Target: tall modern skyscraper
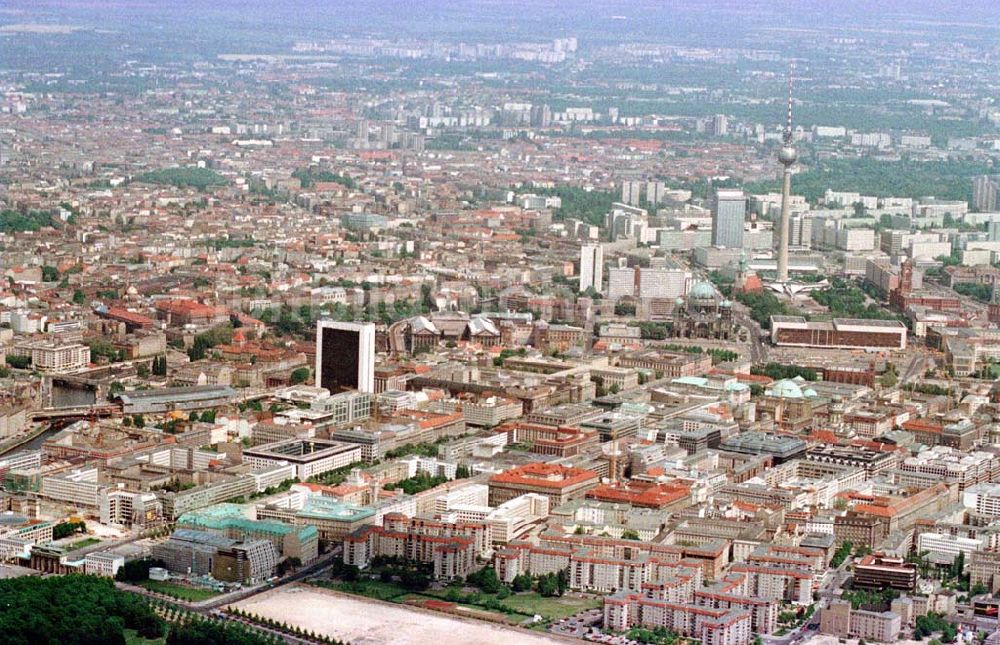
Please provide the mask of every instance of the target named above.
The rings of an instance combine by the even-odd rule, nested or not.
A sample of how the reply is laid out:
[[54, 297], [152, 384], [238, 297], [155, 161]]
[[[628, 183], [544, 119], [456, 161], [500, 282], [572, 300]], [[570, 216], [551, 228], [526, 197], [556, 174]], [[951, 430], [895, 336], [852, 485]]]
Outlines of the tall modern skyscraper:
[[579, 291], [585, 291], [592, 286], [598, 293], [603, 293], [603, 247], [599, 244], [589, 244], [581, 246], [580, 267], [580, 278]]
[[982, 175], [973, 178], [973, 194], [972, 205], [978, 212], [991, 212], [1000, 207], [1000, 175]]
[[782, 146], [778, 154], [778, 161], [783, 165], [782, 184], [782, 194], [777, 265], [777, 282], [782, 283], [788, 282], [788, 258], [790, 227], [790, 215], [791, 167], [797, 162], [797, 152], [792, 143], [792, 72], [790, 68], [788, 80], [788, 96], [787, 117]]
[[726, 115], [720, 114], [714, 116], [712, 122], [712, 131], [715, 136], [728, 136], [728, 119]]
[[623, 203], [635, 206], [638, 206], [641, 200], [641, 190], [644, 184], [641, 181], [629, 180], [622, 181], [621, 200]]
[[746, 215], [746, 197], [742, 190], [726, 189], [717, 189], [712, 204], [712, 234], [711, 241], [713, 246], [733, 248], [742, 248]]
[[370, 393], [374, 392], [375, 328], [374, 323], [351, 323], [321, 320], [317, 324], [316, 353], [316, 386], [326, 388], [332, 393], [353, 390]]

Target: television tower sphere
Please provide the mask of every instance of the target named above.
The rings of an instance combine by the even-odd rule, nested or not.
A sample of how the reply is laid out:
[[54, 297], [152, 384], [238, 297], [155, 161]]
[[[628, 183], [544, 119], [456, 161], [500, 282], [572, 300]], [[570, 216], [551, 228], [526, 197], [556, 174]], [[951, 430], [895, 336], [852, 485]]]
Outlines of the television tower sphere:
[[778, 154], [778, 159], [781, 164], [787, 167], [793, 165], [797, 160], [797, 152], [795, 148], [790, 145], [785, 145], [780, 150]]

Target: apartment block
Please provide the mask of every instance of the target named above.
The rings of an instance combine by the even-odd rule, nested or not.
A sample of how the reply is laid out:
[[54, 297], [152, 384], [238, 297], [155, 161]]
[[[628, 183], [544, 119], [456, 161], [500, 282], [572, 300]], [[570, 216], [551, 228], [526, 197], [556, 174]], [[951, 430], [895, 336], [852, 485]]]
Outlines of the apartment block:
[[843, 637], [851, 637], [869, 641], [892, 643], [897, 641], [902, 625], [902, 621], [900, 615], [894, 612], [877, 612], [852, 609], [850, 602], [842, 600], [832, 600], [829, 607], [822, 610], [820, 628], [822, 633]]
[[466, 576], [474, 570], [478, 558], [483, 557], [491, 551], [488, 524], [460, 522], [451, 523], [429, 518], [412, 518], [399, 514], [390, 514], [383, 517], [383, 526], [367, 526], [344, 538], [343, 561], [347, 564], [363, 568], [368, 566], [374, 557], [387, 556], [432, 564], [435, 579], [450, 579]]

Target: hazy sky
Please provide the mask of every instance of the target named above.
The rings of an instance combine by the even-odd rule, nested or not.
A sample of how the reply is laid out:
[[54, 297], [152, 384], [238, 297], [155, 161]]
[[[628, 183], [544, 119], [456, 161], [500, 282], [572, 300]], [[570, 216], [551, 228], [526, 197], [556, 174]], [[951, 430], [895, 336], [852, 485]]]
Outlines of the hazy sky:
[[905, 45], [915, 41], [948, 43], [976, 41], [977, 47], [996, 50], [1000, 41], [1000, 26], [995, 19], [998, 0], [574, 0], [6, 0], [2, 3], [0, 25], [23, 23], [81, 26], [91, 31], [73, 36], [6, 34], [0, 44], [9, 56], [0, 55], [0, 66], [38, 67], [22, 64], [29, 55], [36, 64], [46, 56], [69, 66], [83, 62], [72, 59], [78, 51], [99, 61], [112, 55], [101, 51], [105, 43], [132, 55], [149, 54], [151, 60], [164, 60], [164, 56], [213, 57], [219, 53], [285, 52], [295, 40], [332, 39], [347, 36], [431, 39], [472, 42], [537, 41], [563, 36], [578, 36], [582, 48], [629, 41], [712, 47], [734, 47], [786, 51], [791, 40], [779, 30], [808, 30], [823, 37], [851, 37]]

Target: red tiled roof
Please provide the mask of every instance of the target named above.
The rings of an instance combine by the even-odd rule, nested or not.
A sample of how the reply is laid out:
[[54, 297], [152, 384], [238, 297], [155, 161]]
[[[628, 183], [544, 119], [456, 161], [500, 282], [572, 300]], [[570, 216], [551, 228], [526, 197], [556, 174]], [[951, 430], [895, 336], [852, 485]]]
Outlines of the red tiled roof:
[[141, 326], [151, 326], [155, 324], [153, 320], [146, 316], [132, 312], [120, 307], [113, 307], [108, 309], [106, 315], [112, 319]]
[[515, 484], [557, 489], [565, 488], [586, 482], [590, 480], [597, 481], [597, 474], [589, 470], [552, 464], [534, 463], [510, 469], [502, 473], [492, 476], [489, 480], [491, 484]]
[[943, 426], [926, 420], [915, 419], [904, 422], [901, 426], [904, 430], [918, 431], [939, 433], [943, 431]]
[[690, 496], [690, 490], [688, 486], [676, 482], [661, 484], [650, 484], [639, 482], [632, 482], [626, 485], [607, 484], [598, 486], [587, 493], [586, 497], [602, 501], [628, 503], [637, 506], [652, 508], [660, 508]]

